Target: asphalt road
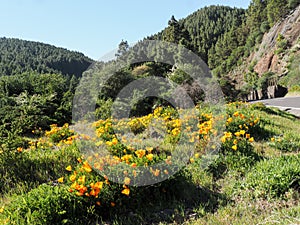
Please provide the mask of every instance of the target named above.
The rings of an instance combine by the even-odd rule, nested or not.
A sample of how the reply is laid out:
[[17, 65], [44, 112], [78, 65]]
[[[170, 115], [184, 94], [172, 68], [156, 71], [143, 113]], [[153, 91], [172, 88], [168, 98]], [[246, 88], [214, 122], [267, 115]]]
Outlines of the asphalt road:
[[257, 101], [263, 103], [267, 106], [269, 106], [276, 107], [280, 109], [291, 113], [297, 116], [300, 116], [300, 96], [297, 96], [293, 97], [289, 97], [270, 99], [263, 100]]

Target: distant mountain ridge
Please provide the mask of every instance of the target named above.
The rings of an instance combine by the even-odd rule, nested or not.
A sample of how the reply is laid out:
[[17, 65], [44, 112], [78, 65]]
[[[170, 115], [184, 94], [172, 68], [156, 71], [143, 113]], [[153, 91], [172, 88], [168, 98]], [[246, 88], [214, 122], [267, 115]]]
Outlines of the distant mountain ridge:
[[87, 57], [83, 54], [79, 52], [72, 51], [62, 48], [56, 47], [52, 45], [38, 42], [30, 41], [23, 40], [14, 38], [0, 38], [0, 76], [9, 75], [7, 76], [14, 75], [34, 71], [38, 73], [61, 73], [65, 75], [74, 75], [79, 78], [85, 70], [90, 66], [93, 60]]

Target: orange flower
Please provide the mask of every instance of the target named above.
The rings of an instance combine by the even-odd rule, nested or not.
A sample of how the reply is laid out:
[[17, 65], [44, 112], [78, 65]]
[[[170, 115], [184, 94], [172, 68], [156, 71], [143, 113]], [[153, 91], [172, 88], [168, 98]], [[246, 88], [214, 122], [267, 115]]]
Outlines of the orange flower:
[[232, 133], [230, 132], [225, 132], [225, 137], [227, 138], [231, 138], [232, 137]]
[[22, 152], [23, 150], [23, 148], [22, 147], [18, 147], [17, 150], [18, 152]]
[[235, 132], [235, 136], [238, 137], [242, 134], [239, 132]]
[[97, 196], [99, 194], [100, 190], [98, 189], [94, 189], [90, 191], [89, 195], [92, 196]]
[[233, 113], [234, 114], [232, 115], [236, 117], [239, 116], [239, 112], [237, 111]]
[[250, 138], [250, 134], [246, 134], [246, 138], [250, 139], [248, 138]]
[[114, 145], [118, 144], [118, 139], [117, 138], [113, 138], [112, 143], [111, 141], [112, 145]]
[[231, 117], [227, 119], [227, 123], [231, 123], [233, 120]]
[[71, 188], [76, 189], [76, 190], [79, 189], [79, 184], [76, 182], [74, 182], [71, 186]]
[[130, 192], [130, 189], [128, 188], [124, 188], [126, 189], [123, 189], [121, 193], [125, 195], [129, 196]]
[[249, 140], [250, 143], [254, 142], [254, 138], [252, 136]]
[[94, 188], [102, 189], [103, 185], [103, 182], [97, 182], [94, 186]]
[[76, 192], [76, 195], [79, 196], [83, 196], [83, 193], [79, 192]]
[[136, 177], [137, 175], [136, 170], [133, 170], [133, 176]]
[[87, 161], [86, 160], [83, 164], [83, 168], [86, 172], [90, 173], [92, 170], [91, 166], [89, 165]]
[[101, 206], [101, 202], [99, 200], [98, 202], [97, 200], [96, 205]]
[[153, 171], [154, 176], [159, 176], [160, 172], [160, 170], [156, 169], [157, 170]]
[[142, 158], [146, 153], [146, 151], [142, 149], [135, 151], [135, 154], [139, 157], [137, 158]]
[[168, 156], [167, 159], [165, 159], [166, 164], [171, 165], [172, 164], [171, 157], [172, 156]]
[[146, 158], [150, 161], [154, 160], [153, 159], [153, 154], [149, 153], [151, 154], [146, 155]]
[[114, 207], [115, 207], [116, 204], [113, 202], [111, 202], [111, 206]]

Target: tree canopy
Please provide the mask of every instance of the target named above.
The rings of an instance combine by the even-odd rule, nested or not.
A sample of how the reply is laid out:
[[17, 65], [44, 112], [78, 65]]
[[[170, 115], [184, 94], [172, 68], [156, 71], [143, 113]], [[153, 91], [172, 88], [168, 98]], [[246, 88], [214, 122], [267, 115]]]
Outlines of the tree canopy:
[[0, 76], [7, 75], [12, 75], [21, 74], [25, 72], [50, 73], [61, 73], [65, 75], [74, 75], [79, 78], [85, 70], [90, 66], [93, 60], [85, 56], [81, 53], [67, 50], [68, 49], [59, 48], [51, 45], [38, 42], [27, 41], [18, 39], [3, 37], [5, 38], [0, 38]]

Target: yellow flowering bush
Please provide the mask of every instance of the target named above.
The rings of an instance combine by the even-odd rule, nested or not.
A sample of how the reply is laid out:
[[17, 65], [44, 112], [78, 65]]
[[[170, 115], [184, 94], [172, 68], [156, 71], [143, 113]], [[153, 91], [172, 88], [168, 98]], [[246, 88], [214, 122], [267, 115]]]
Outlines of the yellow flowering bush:
[[73, 140], [77, 137], [75, 136], [74, 135], [74, 131], [70, 129], [69, 128], [69, 124], [65, 123], [62, 127], [59, 127], [55, 124], [51, 125], [50, 128], [51, 128], [50, 131], [46, 131], [45, 134], [45, 136], [49, 138], [53, 143], [58, 143], [62, 141], [63, 141], [67, 144], [71, 144], [72, 140]]
[[[253, 151], [251, 143], [254, 142], [253, 131], [260, 119], [248, 112], [247, 104], [241, 103], [233, 103], [227, 105], [227, 112], [226, 119], [221, 115], [215, 115], [210, 112], [200, 112], [200, 114], [186, 114], [180, 118], [178, 113], [175, 109], [158, 107], [150, 114], [142, 117], [116, 120], [111, 118], [97, 121], [92, 125], [95, 130], [95, 137], [86, 138], [84, 142], [80, 140], [77, 142], [79, 146], [84, 146], [89, 152], [79, 160], [78, 167], [74, 168], [66, 167], [69, 174], [64, 180], [69, 186], [69, 191], [80, 197], [91, 198], [96, 204], [100, 204], [104, 203], [112, 206], [117, 202], [116, 196], [129, 196], [132, 190], [139, 182], [145, 176], [150, 179], [163, 180], [168, 179], [170, 175], [174, 174], [176, 165], [172, 155], [176, 145], [178, 145], [182, 148], [182, 152], [189, 152], [189, 145], [181, 145], [180, 139], [195, 146], [195, 150], [194, 155], [189, 155], [189, 163], [193, 163], [197, 160], [200, 160], [210, 142], [213, 137], [218, 137], [221, 144], [221, 154], [241, 152]], [[218, 131], [215, 126], [216, 122], [224, 120], [224, 131], [223, 135], [218, 136]], [[152, 132], [146, 131], [152, 124], [155, 120], [160, 128]], [[106, 192], [110, 192], [113, 197], [108, 200], [103, 197]], [[163, 163], [169, 167], [166, 168], [154, 166], [158, 163]], [[132, 136], [125, 136], [129, 131], [135, 135]], [[213, 145], [208, 148], [215, 149], [218, 147]], [[114, 176], [113, 183], [110, 176]], [[53, 127], [53, 131], [59, 129]], [[158, 135], [162, 139], [157, 139]], [[143, 167], [143, 171], [138, 169]]]

